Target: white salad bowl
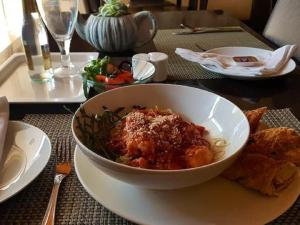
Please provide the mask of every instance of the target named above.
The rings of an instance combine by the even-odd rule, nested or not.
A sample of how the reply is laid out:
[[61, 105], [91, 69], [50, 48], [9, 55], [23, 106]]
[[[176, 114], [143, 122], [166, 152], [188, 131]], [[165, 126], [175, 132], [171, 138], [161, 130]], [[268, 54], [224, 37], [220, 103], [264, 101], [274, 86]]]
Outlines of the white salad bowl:
[[155, 170], [132, 167], [104, 158], [85, 146], [79, 138], [76, 116], [82, 116], [78, 108], [75, 114], [72, 123], [72, 129], [73, 135], [79, 148], [97, 168], [112, 177], [127, 183], [141, 187], [151, 189], [174, 189], [186, 187], [198, 184], [206, 181], [219, 175], [234, 162], [241, 150], [248, 140], [249, 132], [249, 124], [247, 119], [243, 112], [234, 104], [228, 100], [216, 94], [201, 89], [178, 85], [164, 84], [147, 84], [143, 85], [134, 85], [120, 88], [105, 92], [90, 99], [82, 105], [87, 113], [100, 113], [103, 105], [110, 109], [115, 109], [121, 107], [130, 107], [134, 105], [138, 105], [152, 108], [157, 106], [162, 109], [169, 109], [183, 116], [186, 120], [205, 127], [209, 132], [210, 138], [221, 138], [226, 140], [227, 145], [224, 149], [224, 156], [219, 160], [211, 164], [195, 168], [176, 170]]

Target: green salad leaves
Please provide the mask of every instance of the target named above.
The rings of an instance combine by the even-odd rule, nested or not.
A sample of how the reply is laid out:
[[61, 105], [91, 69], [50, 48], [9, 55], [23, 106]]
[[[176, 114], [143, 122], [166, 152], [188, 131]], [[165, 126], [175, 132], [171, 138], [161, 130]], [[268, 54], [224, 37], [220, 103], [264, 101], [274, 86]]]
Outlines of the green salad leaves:
[[82, 75], [85, 79], [95, 81], [95, 79], [96, 75], [101, 74], [107, 74], [107, 66], [110, 62], [110, 57], [106, 56], [101, 59], [96, 59], [91, 61], [88, 65], [84, 67], [84, 71], [83, 71]]

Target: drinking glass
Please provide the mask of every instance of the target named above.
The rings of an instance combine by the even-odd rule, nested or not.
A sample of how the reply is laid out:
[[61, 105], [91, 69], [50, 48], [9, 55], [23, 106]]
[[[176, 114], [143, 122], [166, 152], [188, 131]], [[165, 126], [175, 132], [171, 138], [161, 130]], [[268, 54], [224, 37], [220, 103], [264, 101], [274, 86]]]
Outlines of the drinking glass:
[[79, 75], [79, 70], [71, 63], [70, 56], [70, 45], [78, 13], [78, 0], [36, 0], [40, 14], [43, 20], [49, 31], [57, 43], [60, 50], [61, 56], [61, 67], [54, 69], [54, 76], [58, 78], [65, 78], [74, 76]]

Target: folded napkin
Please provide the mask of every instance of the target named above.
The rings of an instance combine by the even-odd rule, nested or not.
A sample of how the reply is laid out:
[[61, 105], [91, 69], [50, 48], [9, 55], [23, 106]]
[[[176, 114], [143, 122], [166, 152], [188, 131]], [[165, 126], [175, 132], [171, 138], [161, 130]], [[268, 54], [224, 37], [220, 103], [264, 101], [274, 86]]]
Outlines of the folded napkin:
[[3, 150], [5, 142], [6, 133], [8, 124], [9, 116], [9, 105], [7, 100], [6, 97], [0, 97], [0, 161], [1, 163], [2, 153], [3, 155]]
[[271, 75], [276, 73], [282, 69], [293, 55], [297, 47], [296, 45], [286, 45], [276, 50], [271, 53], [263, 56], [259, 55], [255, 56], [249, 56], [245, 61], [245, 57], [238, 56], [218, 55], [220, 54], [201, 52], [195, 52], [187, 49], [177, 48], [175, 53], [179, 55], [183, 58], [189, 61], [196, 62], [202, 65], [207, 66], [212, 66], [216, 68], [219, 72], [237, 74], [243, 75], [243, 74], [256, 76], [259, 75]]

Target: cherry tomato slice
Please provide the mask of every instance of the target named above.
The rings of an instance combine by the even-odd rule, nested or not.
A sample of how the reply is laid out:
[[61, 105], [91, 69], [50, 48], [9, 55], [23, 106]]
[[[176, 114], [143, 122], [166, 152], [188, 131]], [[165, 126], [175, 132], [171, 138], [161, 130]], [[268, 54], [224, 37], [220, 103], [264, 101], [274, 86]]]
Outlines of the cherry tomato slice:
[[133, 81], [133, 77], [131, 73], [132, 72], [126, 71], [122, 71], [119, 75], [118, 73], [118, 77], [122, 77], [126, 83], [131, 83]]
[[114, 78], [112, 78], [106, 77], [105, 79], [105, 83], [110, 84], [121, 84], [125, 83], [125, 81], [122, 77], [118, 76]]
[[96, 82], [105, 82], [106, 76], [99, 74], [100, 75], [96, 75], [95, 78]]

